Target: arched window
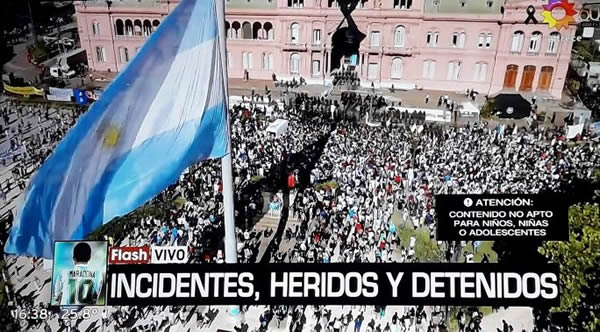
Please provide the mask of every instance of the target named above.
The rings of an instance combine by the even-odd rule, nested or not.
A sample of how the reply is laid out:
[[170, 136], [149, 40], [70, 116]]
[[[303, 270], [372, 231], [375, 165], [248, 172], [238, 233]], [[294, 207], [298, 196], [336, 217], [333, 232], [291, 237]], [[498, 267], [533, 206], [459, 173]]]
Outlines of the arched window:
[[225, 32], [226, 38], [231, 39], [231, 34], [232, 30], [229, 22], [227, 21], [225, 21]]
[[457, 32], [453, 34], [452, 39], [452, 46], [456, 48], [464, 48], [466, 38], [466, 34], [463, 32]]
[[252, 34], [252, 39], [263, 39], [261, 31], [262, 30], [262, 26], [261, 23], [257, 22], [256, 21], [253, 25]]
[[522, 31], [515, 31], [513, 35], [511, 48], [511, 52], [521, 52], [524, 40], [524, 32]]
[[273, 25], [269, 22], [268, 22], [264, 24], [264, 29], [266, 33], [266, 38], [269, 40], [274, 40], [274, 32]]
[[397, 57], [392, 60], [391, 73], [391, 78], [393, 78], [398, 79], [402, 77], [403, 71], [403, 62], [401, 58]]
[[232, 39], [238, 39], [240, 38], [240, 34], [241, 26], [239, 22], [235, 21], [232, 24]]
[[518, 74], [519, 66], [514, 64], [513, 64], [506, 66], [506, 69], [503, 87], [507, 89], [514, 89], [516, 86], [516, 82]]
[[155, 31], [159, 25], [160, 23], [160, 21], [158, 20], [153, 20], [152, 24], [153, 28], [153, 31]]
[[486, 37], [485, 48], [488, 49], [491, 47], [492, 41], [493, 36], [492, 33], [488, 33]]
[[150, 21], [150, 20], [147, 19], [143, 21], [143, 35], [147, 37], [152, 33], [152, 25]]
[[138, 36], [142, 36], [142, 24], [141, 20], [137, 19], [134, 22], [134, 35]]
[[397, 47], [404, 47], [405, 45], [405, 40], [406, 30], [404, 26], [399, 26], [395, 28], [394, 46]]
[[121, 19], [117, 19], [115, 23], [116, 34], [121, 36], [124, 35], [124, 24], [122, 20]]
[[541, 71], [537, 88], [539, 90], [548, 91], [551, 86], [554, 68], [550, 66], [542, 66]]
[[242, 38], [245, 39], [252, 39], [252, 28], [250, 23], [248, 22], [244, 22], [242, 25]]
[[484, 33], [480, 33], [478, 41], [478, 48], [483, 48], [485, 44], [485, 38], [486, 38]]
[[292, 53], [290, 57], [290, 73], [293, 74], [298, 74], [300, 69], [300, 55], [296, 53]]
[[485, 81], [487, 77], [487, 74], [488, 64], [484, 62], [479, 62], [475, 64], [475, 68], [473, 74], [473, 81]]
[[428, 47], [437, 47], [439, 40], [439, 32], [435, 31], [429, 31], [427, 34], [426, 43]]
[[300, 24], [296, 23], [292, 23], [290, 27], [290, 42], [293, 43], [299, 43], [300, 41]]
[[556, 54], [558, 51], [559, 45], [561, 40], [561, 36], [560, 33], [556, 32], [552, 32], [549, 37], [548, 44], [547, 52], [552, 54]]
[[131, 20], [127, 19], [125, 22], [125, 32], [126, 36], [133, 36], [133, 22]]
[[530, 40], [528, 52], [539, 52], [542, 40], [542, 33], [538, 31], [532, 33]]

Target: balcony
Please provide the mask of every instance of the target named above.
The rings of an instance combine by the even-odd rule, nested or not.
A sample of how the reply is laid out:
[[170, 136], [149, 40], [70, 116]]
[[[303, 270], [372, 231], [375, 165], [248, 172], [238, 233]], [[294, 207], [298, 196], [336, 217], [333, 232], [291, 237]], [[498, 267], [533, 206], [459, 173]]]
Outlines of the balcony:
[[527, 56], [539, 56], [539, 51], [528, 51], [527, 54]]
[[321, 43], [320, 42], [318, 43], [313, 42], [311, 45], [312, 50], [322, 50], [324, 47], [325, 46]]
[[365, 48], [366, 52], [371, 53], [380, 53], [382, 49], [383, 48], [379, 45], [376, 46], [370, 45], [366, 47]]
[[508, 54], [515, 56], [519, 56], [521, 55], [521, 51], [510, 51], [510, 53]]
[[286, 51], [306, 51], [307, 49], [307, 44], [305, 43], [300, 43], [286, 42], [284, 45], [283, 50]]
[[413, 55], [413, 49], [411, 48], [401, 47], [395, 46], [393, 47], [385, 47], [384, 50], [384, 54], [387, 55], [405, 55], [409, 56]]
[[115, 38], [119, 40], [144, 40], [148, 38], [149, 38], [149, 36], [141, 35], [115, 35]]

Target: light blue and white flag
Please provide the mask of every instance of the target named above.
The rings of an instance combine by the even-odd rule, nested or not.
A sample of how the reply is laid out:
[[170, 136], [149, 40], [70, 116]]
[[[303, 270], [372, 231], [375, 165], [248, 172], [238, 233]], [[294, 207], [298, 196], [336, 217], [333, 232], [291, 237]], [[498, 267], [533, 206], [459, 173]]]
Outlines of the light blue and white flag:
[[101, 99], [90, 108], [59, 144], [53, 154], [42, 166], [33, 179], [5, 248], [5, 252], [52, 258], [53, 242], [57, 240], [79, 240], [114, 218], [126, 214], [149, 200], [176, 181], [181, 173], [192, 163], [209, 158], [218, 158], [228, 154], [227, 93], [224, 21], [221, 0], [183, 0], [158, 28], [131, 62], [117, 77], [104, 93]]

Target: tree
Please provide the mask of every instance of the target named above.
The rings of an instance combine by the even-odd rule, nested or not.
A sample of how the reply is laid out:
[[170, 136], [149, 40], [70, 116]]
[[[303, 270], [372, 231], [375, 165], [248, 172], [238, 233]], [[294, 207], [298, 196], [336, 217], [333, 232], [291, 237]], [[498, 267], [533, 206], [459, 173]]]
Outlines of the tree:
[[484, 105], [481, 110], [481, 117], [484, 118], [490, 118], [495, 112], [497, 107], [495, 99], [491, 98], [489, 99], [488, 99]]
[[560, 284], [561, 304], [559, 310], [568, 313], [572, 329], [579, 331], [595, 332], [600, 330], [600, 274], [599, 269], [600, 255], [600, 211], [598, 204], [573, 205], [569, 211], [569, 242], [547, 242], [538, 250], [551, 261], [560, 265]]

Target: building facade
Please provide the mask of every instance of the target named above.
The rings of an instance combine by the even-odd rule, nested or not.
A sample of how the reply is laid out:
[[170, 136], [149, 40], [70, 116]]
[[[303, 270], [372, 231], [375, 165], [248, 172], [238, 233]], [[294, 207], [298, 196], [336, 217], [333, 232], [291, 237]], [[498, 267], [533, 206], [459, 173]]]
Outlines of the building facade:
[[[483, 93], [494, 94], [503, 91], [518, 91], [552, 95], [557, 98], [561, 96], [570, 59], [575, 26], [556, 30], [541, 22], [542, 5], [547, 1], [533, 0], [361, 0], [352, 15], [356, 24], [366, 37], [352, 54], [345, 54], [340, 58], [332, 47], [332, 40], [343, 37], [347, 24], [335, 0], [226, 0], [226, 24], [229, 77], [242, 78], [247, 71], [249, 79], [271, 79], [273, 72], [280, 78], [302, 77], [313, 83], [323, 83], [331, 78], [331, 71], [339, 67], [350, 68], [358, 72], [363, 85], [381, 87], [411, 88], [416, 86], [428, 89], [455, 91], [474, 89]], [[114, 0], [109, 7], [104, 0], [89, 0], [76, 4], [76, 12], [82, 46], [87, 50], [89, 66], [96, 71], [118, 71], [123, 69], [169, 12], [174, 9], [178, 1], [170, 0]], [[530, 4], [535, 6], [538, 23], [525, 24]]]

